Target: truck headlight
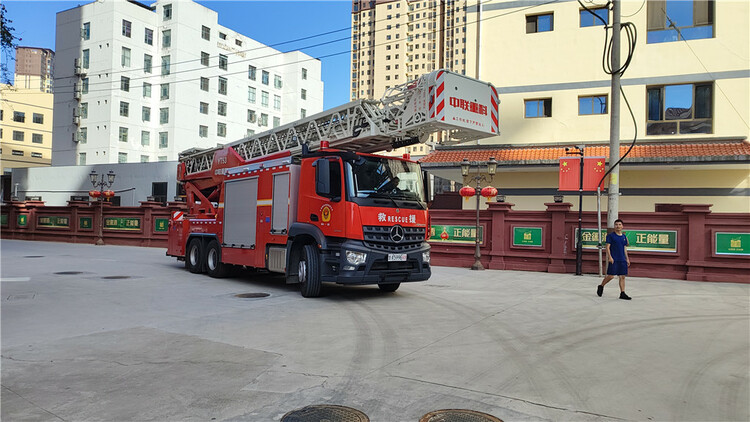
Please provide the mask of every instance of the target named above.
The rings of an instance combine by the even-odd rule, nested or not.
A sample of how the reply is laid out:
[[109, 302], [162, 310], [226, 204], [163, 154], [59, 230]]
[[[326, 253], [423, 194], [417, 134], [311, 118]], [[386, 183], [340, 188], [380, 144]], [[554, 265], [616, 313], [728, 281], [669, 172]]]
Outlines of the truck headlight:
[[426, 251], [422, 253], [423, 262], [426, 263], [430, 263], [430, 251]]
[[346, 258], [348, 262], [354, 265], [360, 265], [365, 263], [366, 262], [367, 254], [363, 252], [356, 252], [347, 250], [346, 253]]

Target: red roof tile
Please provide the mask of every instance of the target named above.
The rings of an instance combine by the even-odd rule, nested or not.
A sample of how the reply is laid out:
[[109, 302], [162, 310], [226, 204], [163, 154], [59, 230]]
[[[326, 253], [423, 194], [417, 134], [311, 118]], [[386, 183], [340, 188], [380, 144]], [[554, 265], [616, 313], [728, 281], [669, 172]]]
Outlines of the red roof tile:
[[[508, 146], [497, 148], [487, 147], [459, 148], [449, 148], [436, 150], [420, 160], [423, 163], [459, 163], [465, 158], [471, 161], [486, 161], [493, 157], [500, 163], [506, 162], [550, 160], [556, 162], [559, 158], [565, 156], [565, 146], [544, 146], [536, 147], [524, 146], [520, 147]], [[640, 144], [635, 145], [625, 161], [632, 158], [668, 159], [672, 157], [709, 157], [750, 156], [750, 143], [746, 141], [731, 141], [696, 143]], [[585, 147], [586, 156], [600, 156], [609, 157], [609, 146], [593, 145]], [[620, 157], [628, 150], [629, 145], [621, 145], [620, 150]]]

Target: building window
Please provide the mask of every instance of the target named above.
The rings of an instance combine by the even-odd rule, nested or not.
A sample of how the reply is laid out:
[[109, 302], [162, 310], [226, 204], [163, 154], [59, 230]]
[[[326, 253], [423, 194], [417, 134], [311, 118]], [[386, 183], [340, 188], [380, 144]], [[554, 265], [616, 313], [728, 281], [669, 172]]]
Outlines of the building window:
[[255, 123], [257, 118], [256, 113], [254, 110], [248, 109], [247, 112], [247, 122], [251, 123]]
[[274, 109], [276, 110], [280, 110], [281, 108], [281, 97], [277, 95], [274, 95]]
[[243, 42], [241, 40], [237, 39], [235, 39], [235, 43], [236, 45], [241, 47], [243, 44]]
[[119, 105], [119, 115], [124, 117], [128, 117], [129, 115], [129, 104], [130, 103], [121, 101]]
[[261, 79], [262, 84], [267, 85], [269, 85], [269, 72], [265, 71], [262, 71], [262, 81]]
[[141, 155], [140, 158], [140, 162], [143, 163], [148, 163], [149, 161], [149, 156], [147, 155]]
[[280, 118], [278, 117], [273, 117], [273, 126], [274, 128], [280, 126]]
[[667, 85], [647, 88], [648, 115], [646, 135], [666, 135], [675, 134], [712, 133], [713, 87], [711, 83], [697, 83], [693, 84]]
[[44, 118], [43, 114], [35, 113], [33, 113], [32, 116], [32, 122], [38, 124], [43, 124], [44, 120]]
[[119, 128], [119, 141], [122, 142], [127, 142], [128, 140], [128, 128], [120, 127]]
[[166, 162], [167, 160], [167, 156], [158, 156], [157, 158], [158, 162]]
[[153, 30], [148, 28], [145, 28], [144, 42], [149, 45], [153, 45]]
[[26, 134], [22, 131], [16, 131], [14, 130], [12, 134], [12, 139], [15, 141], [24, 141], [25, 135]]
[[217, 123], [217, 136], [222, 137], [226, 137], [226, 124], [224, 123]]
[[169, 108], [160, 108], [160, 124], [167, 124], [169, 121]]
[[246, 129], [246, 136], [249, 137], [250, 137], [255, 134], [255, 130], [251, 129]]
[[151, 96], [152, 85], [149, 83], [144, 82], [143, 85], [143, 97], [146, 98], [150, 98]]
[[306, 100], [307, 98], [307, 93], [306, 89], [301, 89], [301, 98], [302, 100]]
[[159, 132], [159, 149], [168, 148], [168, 132]]
[[249, 65], [248, 68], [248, 78], [251, 80], [255, 81], [256, 79], [256, 70], [257, 70], [255, 66]]
[[131, 52], [130, 48], [122, 47], [121, 60], [121, 65], [124, 67], [130, 67], [131, 57]]
[[163, 48], [167, 48], [171, 47], [171, 30], [163, 30], [162, 33], [162, 46]]
[[78, 165], [86, 165], [86, 153], [84, 152], [80, 152], [78, 155]]
[[596, 8], [589, 8], [590, 12], [585, 9], [579, 10], [579, 23], [580, 27], [586, 27], [608, 25], [608, 16], [609, 9], [606, 7], [598, 7]]
[[161, 73], [161, 75], [169, 75], [170, 73], [170, 67], [171, 59], [169, 55], [165, 55], [167, 56], [162, 56]]
[[90, 24], [89, 22], [85, 22], [82, 27], [81, 34], [82, 39], [85, 40], [90, 40]]
[[82, 94], [87, 94], [89, 91], [89, 79], [87, 78], [82, 78], [81, 83], [82, 86], [81, 91]]
[[201, 114], [205, 114], [207, 115], [209, 111], [209, 104], [204, 102], [200, 102], [199, 109], [199, 110]]
[[261, 105], [264, 107], [268, 107], [269, 105], [269, 93], [265, 91], [262, 91], [261, 101]]
[[222, 116], [226, 116], [227, 114], [227, 104], [226, 102], [218, 101], [217, 110], [218, 115]]
[[123, 76], [121, 76], [121, 84], [120, 88], [122, 91], [129, 92], [129, 88], [130, 78]]
[[268, 115], [264, 113], [261, 113], [260, 118], [258, 125], [259, 126], [263, 127], [268, 126]]
[[34, 133], [33, 135], [32, 133], [32, 143], [42, 144], [43, 142], [43, 135]]
[[665, 0], [647, 2], [647, 20], [648, 24], [647, 43], [656, 43], [709, 38], [714, 37], [714, 13], [715, 1], [697, 0]]
[[226, 40], [227, 37], [225, 33], [219, 32], [219, 38], [223, 40]]
[[20, 150], [12, 150], [12, 155], [15, 156], [24, 156], [24, 152]]
[[249, 103], [253, 103], [253, 105], [256, 101], [256, 89], [253, 87], [248, 87], [248, 99]]
[[152, 56], [147, 54], [144, 54], [144, 73], [152, 73]]
[[282, 80], [281, 76], [278, 75], [274, 75], [274, 87], [278, 89], [280, 89], [283, 87]]
[[201, 77], [200, 80], [200, 89], [204, 91], [209, 91], [209, 79], [204, 77]]
[[128, 154], [124, 152], [119, 152], [118, 155], [118, 163], [127, 163], [127, 160]]
[[86, 144], [87, 142], [87, 128], [85, 127], [81, 127], [77, 133], [77, 141], [81, 144]]
[[81, 103], [79, 107], [79, 112], [81, 119], [86, 119], [88, 116], [88, 103]]
[[219, 77], [218, 91], [220, 95], [221, 94], [226, 95], [227, 93], [227, 79], [223, 77]]
[[90, 60], [90, 50], [85, 48], [82, 52], [82, 57], [81, 64], [82, 68], [87, 69], [89, 68]]
[[150, 132], [148, 131], [141, 131], [141, 145], [144, 146], [149, 146], [150, 144]]
[[600, 96], [583, 96], [578, 98], [579, 108], [579, 115], [586, 115], [607, 114], [607, 95], [602, 95]]
[[169, 99], [169, 84], [167, 83], [163, 83], [165, 84], [160, 84], [160, 99], [162, 100]]
[[306, 109], [300, 109], [300, 118], [306, 118]]
[[228, 57], [225, 55], [221, 55], [220, 53], [219, 58], [219, 68], [223, 70], [228, 70]]
[[306, 80], [307, 78], [307, 70], [306, 68], [302, 68], [301, 71], [301, 76], [302, 80]]
[[205, 40], [210, 40], [210, 28], [205, 26], [202, 26], [201, 37]]
[[525, 107], [525, 118], [547, 117], [551, 117], [551, 97], [546, 99], [540, 99], [526, 100], [524, 101]]
[[129, 38], [131, 37], [131, 22], [126, 20], [122, 20], [122, 35]]
[[205, 52], [201, 52], [201, 65], [205, 66], [209, 66], [209, 59], [210, 57], [209, 53]]
[[43, 157], [42, 153], [36, 152], [31, 152], [31, 157], [34, 158], [43, 158]]
[[164, 5], [163, 10], [163, 20], [170, 20], [172, 17], [172, 5], [170, 4], [166, 4], [168, 5]]
[[200, 125], [199, 128], [199, 137], [203, 138], [207, 138], [208, 136], [208, 126]]
[[553, 31], [553, 13], [543, 14], [538, 15], [526, 16], [526, 33], [530, 33], [545, 32]]
[[14, 111], [13, 114], [13, 121], [24, 123], [25, 121], [25, 114], [24, 112], [20, 112]]

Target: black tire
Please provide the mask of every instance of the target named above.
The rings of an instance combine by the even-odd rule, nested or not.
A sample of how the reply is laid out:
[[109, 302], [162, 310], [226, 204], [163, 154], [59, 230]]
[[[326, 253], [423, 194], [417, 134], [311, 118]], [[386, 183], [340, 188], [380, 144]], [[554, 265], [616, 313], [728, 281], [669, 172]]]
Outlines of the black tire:
[[399, 288], [401, 283], [389, 283], [387, 284], [378, 284], [378, 288], [379, 287], [381, 291], [388, 292], [394, 292]]
[[317, 249], [314, 244], [306, 244], [303, 247], [300, 259], [298, 265], [298, 275], [300, 283], [300, 290], [303, 297], [319, 297], [321, 290], [321, 282], [319, 256]]
[[227, 276], [229, 268], [230, 266], [221, 262], [221, 248], [217, 240], [212, 240], [208, 245], [205, 255], [205, 267], [208, 275], [215, 278], [222, 278]]
[[186, 269], [192, 273], [203, 273], [203, 250], [201, 241], [197, 238], [193, 238], [188, 244], [186, 250], [185, 261], [185, 265]]

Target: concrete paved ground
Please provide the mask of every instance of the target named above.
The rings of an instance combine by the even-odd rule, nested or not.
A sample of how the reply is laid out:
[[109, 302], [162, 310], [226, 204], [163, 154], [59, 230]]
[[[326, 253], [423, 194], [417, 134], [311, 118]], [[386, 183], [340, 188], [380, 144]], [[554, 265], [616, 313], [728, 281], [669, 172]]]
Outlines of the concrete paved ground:
[[[750, 417], [750, 286], [636, 278], [627, 280], [632, 301], [618, 300], [616, 283], [609, 284], [601, 299], [595, 295], [598, 277], [507, 271], [473, 272], [467, 269], [436, 267], [430, 281], [403, 285], [396, 293], [382, 293], [375, 287], [324, 286], [323, 298], [303, 299], [296, 288], [275, 277], [252, 275], [218, 280], [189, 273], [160, 249], [2, 240], [1, 247], [2, 421], [77, 420], [278, 421], [288, 411], [314, 404], [335, 404], [357, 408], [375, 421], [418, 421], [421, 416], [437, 409], [458, 408], [487, 412], [504, 420], [678, 420], [747, 421]], [[267, 298], [243, 299], [234, 296], [241, 293], [269, 293]]]

